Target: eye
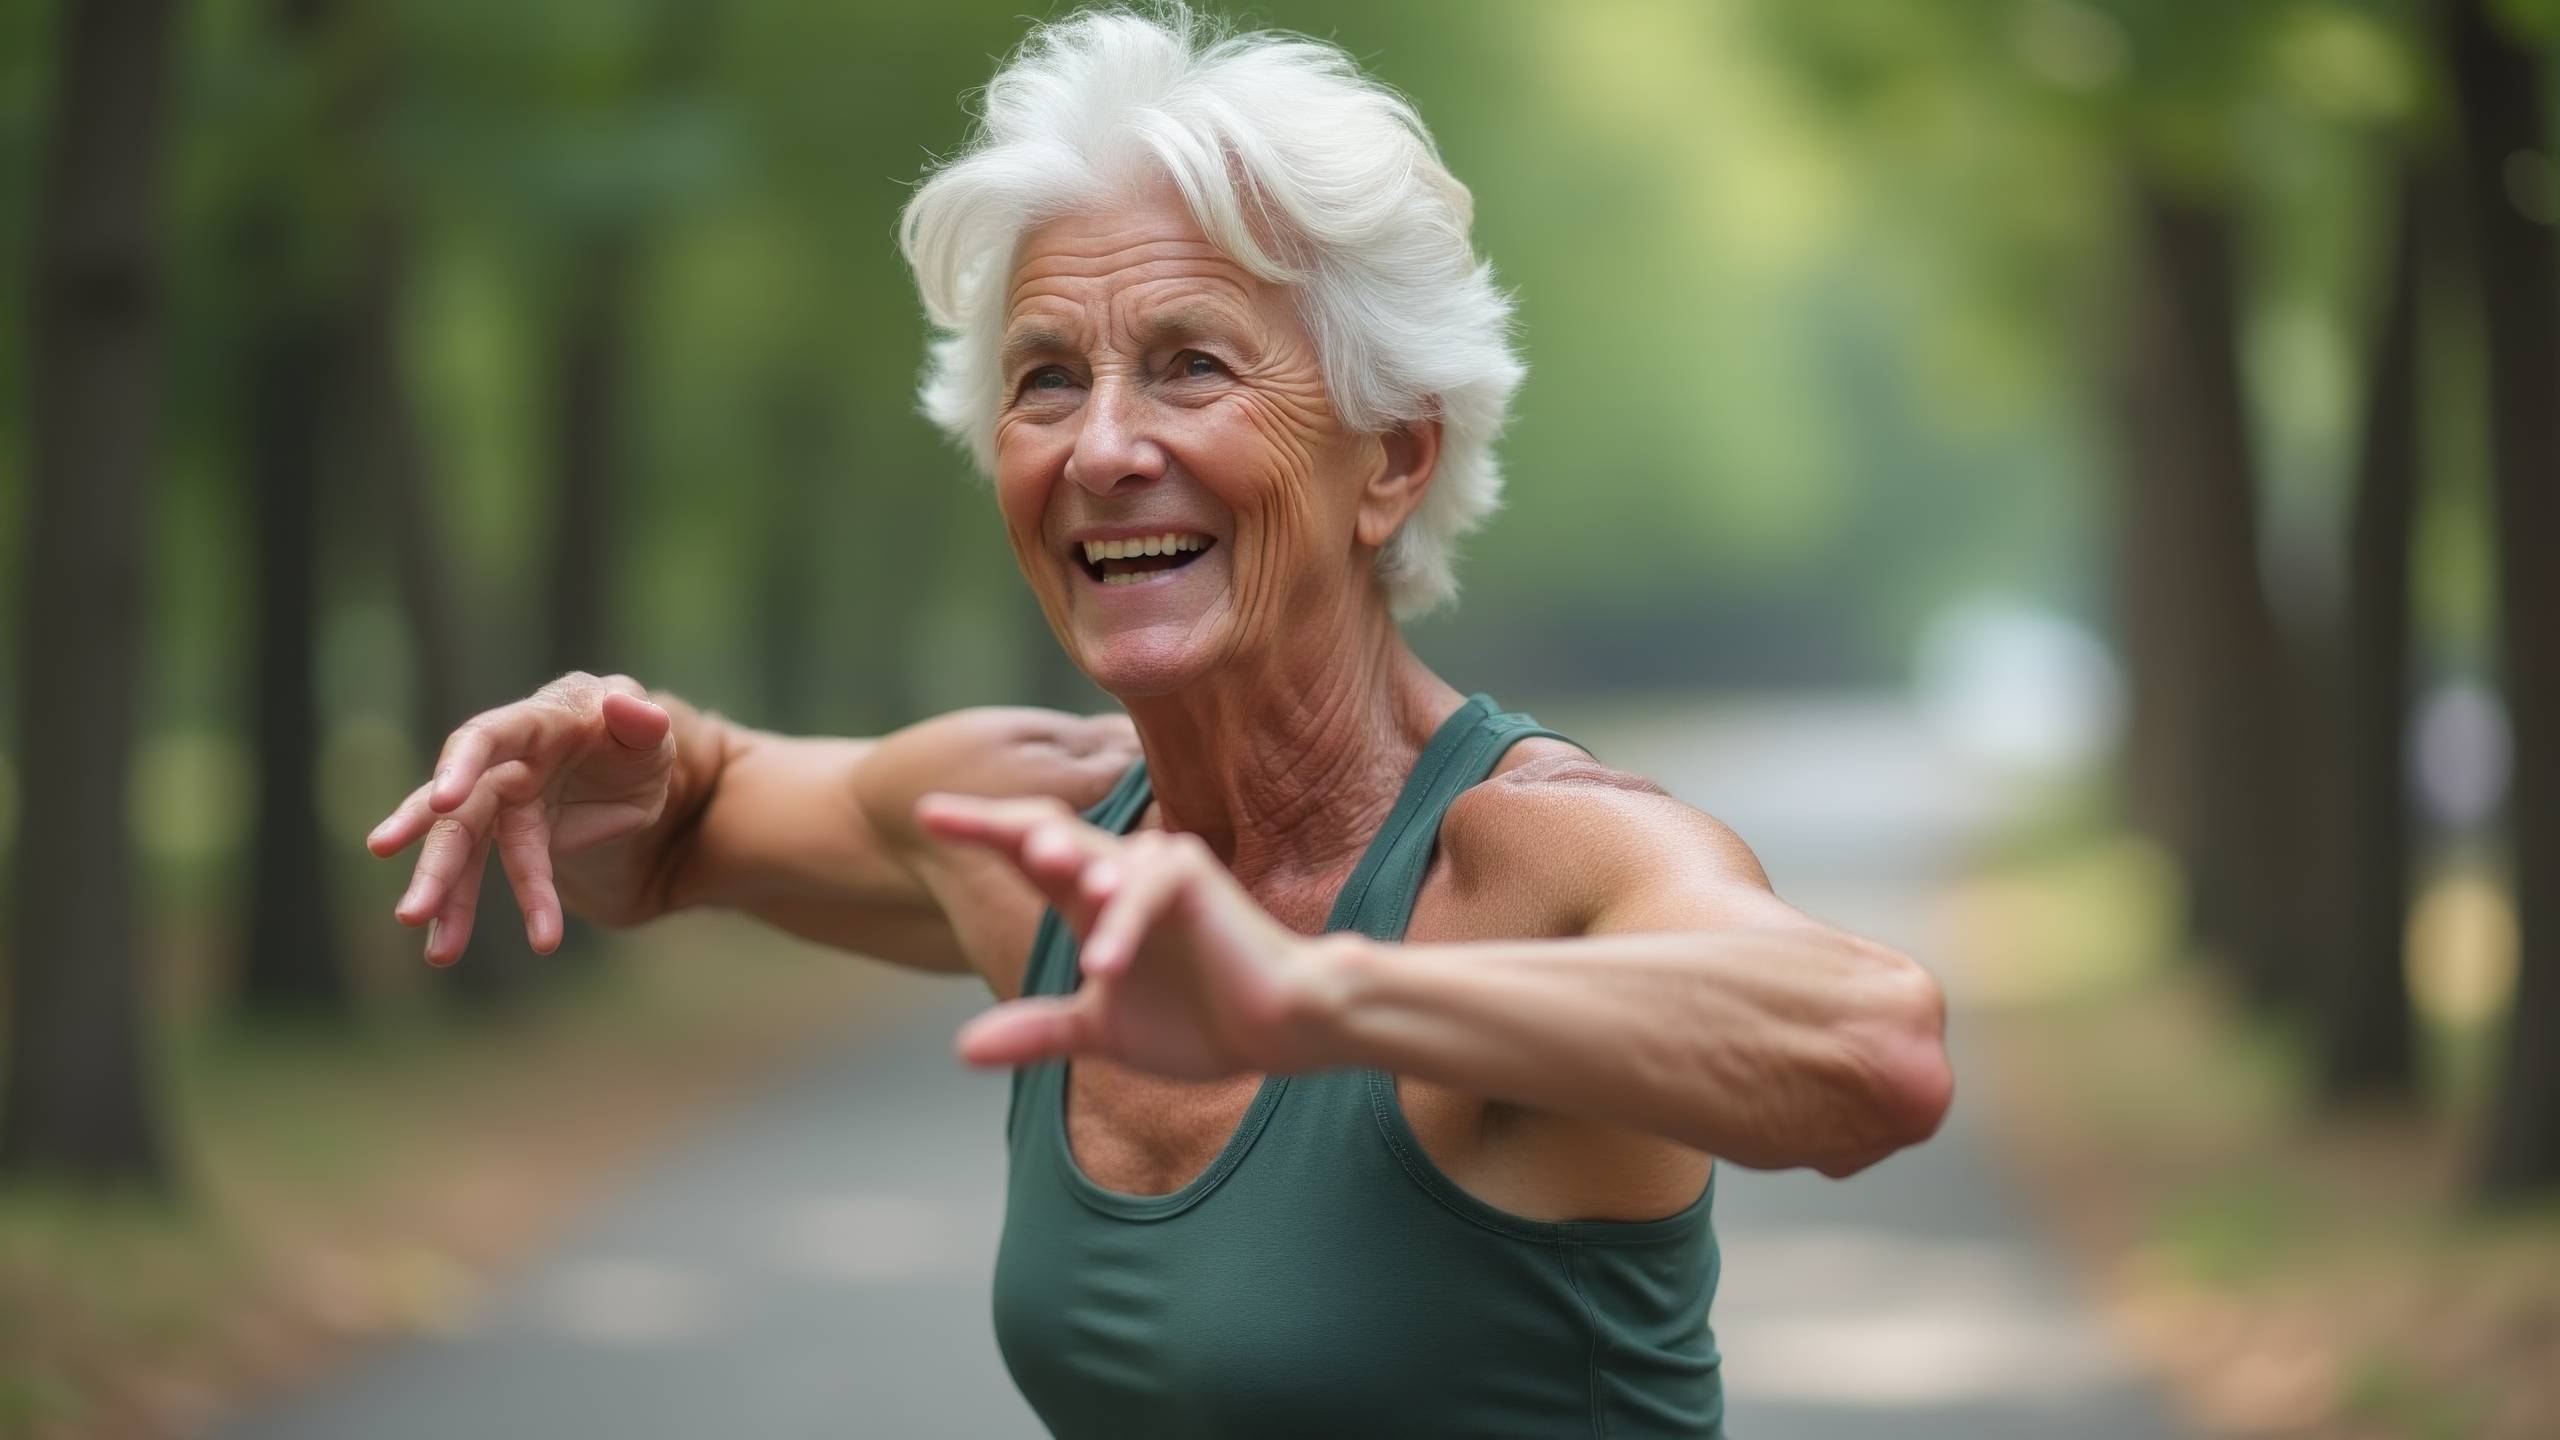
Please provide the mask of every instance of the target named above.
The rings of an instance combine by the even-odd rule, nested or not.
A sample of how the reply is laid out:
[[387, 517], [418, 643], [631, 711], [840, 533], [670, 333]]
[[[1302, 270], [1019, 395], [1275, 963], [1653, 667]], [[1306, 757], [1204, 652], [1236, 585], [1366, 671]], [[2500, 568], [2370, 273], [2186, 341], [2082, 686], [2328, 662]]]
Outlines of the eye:
[[1176, 357], [1174, 370], [1177, 377], [1188, 379], [1213, 378], [1225, 372], [1225, 366], [1213, 357], [1195, 350], [1185, 350]]
[[1021, 388], [1026, 392], [1056, 391], [1068, 388], [1072, 385], [1072, 378], [1059, 366], [1045, 366], [1032, 372], [1024, 378]]

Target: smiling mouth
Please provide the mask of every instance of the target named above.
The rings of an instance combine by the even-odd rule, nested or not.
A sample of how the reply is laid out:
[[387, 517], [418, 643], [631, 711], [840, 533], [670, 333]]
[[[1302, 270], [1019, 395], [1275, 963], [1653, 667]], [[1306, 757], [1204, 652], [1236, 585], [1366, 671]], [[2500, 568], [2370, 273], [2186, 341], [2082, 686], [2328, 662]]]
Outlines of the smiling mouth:
[[1194, 532], [1170, 532], [1158, 535], [1107, 541], [1087, 541], [1081, 545], [1083, 569], [1092, 580], [1105, 585], [1134, 584], [1192, 563], [1216, 543], [1213, 537]]

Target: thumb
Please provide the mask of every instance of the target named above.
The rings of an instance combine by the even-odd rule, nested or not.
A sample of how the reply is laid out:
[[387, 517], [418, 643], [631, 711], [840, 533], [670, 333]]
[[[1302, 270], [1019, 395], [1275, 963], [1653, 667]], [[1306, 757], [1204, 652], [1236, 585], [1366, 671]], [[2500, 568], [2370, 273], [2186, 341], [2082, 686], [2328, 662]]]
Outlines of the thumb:
[[601, 709], [607, 730], [618, 744], [629, 750], [648, 751], [657, 749], [671, 729], [672, 718], [666, 710], [651, 702], [618, 691], [608, 693], [603, 697]]

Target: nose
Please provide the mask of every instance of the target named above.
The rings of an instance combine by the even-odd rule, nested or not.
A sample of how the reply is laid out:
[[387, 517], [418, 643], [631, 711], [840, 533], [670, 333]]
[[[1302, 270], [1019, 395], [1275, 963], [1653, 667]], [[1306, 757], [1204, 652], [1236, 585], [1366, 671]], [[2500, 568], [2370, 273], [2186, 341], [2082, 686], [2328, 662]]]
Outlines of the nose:
[[1148, 407], [1130, 380], [1117, 374], [1098, 377], [1079, 413], [1079, 428], [1064, 470], [1066, 479], [1097, 496], [1107, 496], [1125, 484], [1138, 484], [1162, 478], [1169, 462], [1164, 447], [1149, 435]]

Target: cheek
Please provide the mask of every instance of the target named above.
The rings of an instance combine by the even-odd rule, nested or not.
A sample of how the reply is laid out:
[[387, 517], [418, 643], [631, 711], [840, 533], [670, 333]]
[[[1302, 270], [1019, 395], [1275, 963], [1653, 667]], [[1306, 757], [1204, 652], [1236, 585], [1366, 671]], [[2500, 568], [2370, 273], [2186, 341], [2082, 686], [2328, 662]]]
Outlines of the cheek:
[[1000, 512], [1009, 530], [1036, 543], [1058, 472], [1050, 461], [1049, 448], [1032, 437], [1000, 433], [995, 453], [994, 493]]
[[1229, 452], [1237, 461], [1224, 469], [1236, 493], [1224, 497], [1238, 512], [1253, 514], [1278, 533], [1269, 538], [1292, 547], [1311, 542], [1325, 527], [1338, 499], [1328, 492], [1328, 478], [1335, 473], [1327, 462], [1329, 437], [1319, 418], [1302, 412], [1304, 408], [1258, 395], [1239, 400], [1227, 422]]

